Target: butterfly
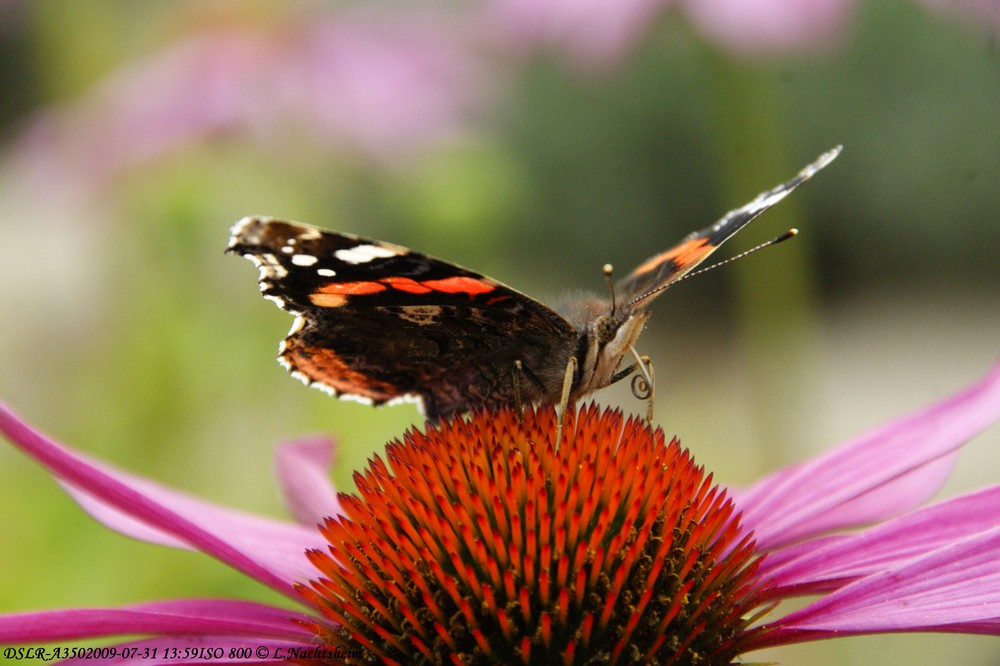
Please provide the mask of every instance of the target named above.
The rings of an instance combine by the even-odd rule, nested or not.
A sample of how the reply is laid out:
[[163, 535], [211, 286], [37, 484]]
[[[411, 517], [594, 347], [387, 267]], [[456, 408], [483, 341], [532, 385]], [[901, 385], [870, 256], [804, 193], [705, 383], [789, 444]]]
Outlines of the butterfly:
[[[281, 345], [279, 360], [296, 378], [332, 394], [376, 405], [406, 400], [416, 400], [427, 418], [438, 419], [479, 408], [536, 404], [567, 404], [611, 384], [638, 370], [650, 381], [645, 360], [639, 357], [634, 346], [650, 314], [649, 306], [658, 295], [683, 278], [737, 232], [831, 162], [842, 150], [837, 146], [800, 171], [796, 176], [727, 214], [713, 225], [692, 233], [675, 246], [648, 259], [611, 287], [609, 297], [578, 298], [554, 309], [489, 277], [398, 245], [268, 217], [246, 217], [235, 224], [226, 252], [242, 255], [258, 266], [260, 292], [297, 318]], [[622, 369], [629, 354], [638, 362]], [[792, 236], [793, 230], [773, 242]]]

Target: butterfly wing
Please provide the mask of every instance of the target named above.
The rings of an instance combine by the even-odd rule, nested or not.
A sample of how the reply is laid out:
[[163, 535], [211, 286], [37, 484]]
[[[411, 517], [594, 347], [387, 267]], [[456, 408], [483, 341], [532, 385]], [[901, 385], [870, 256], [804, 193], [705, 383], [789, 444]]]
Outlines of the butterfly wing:
[[721, 245], [761, 214], [781, 200], [797, 187], [817, 173], [839, 155], [843, 147], [839, 146], [822, 155], [787, 182], [760, 194], [752, 201], [741, 207], [731, 211], [713, 225], [689, 235], [676, 246], [647, 260], [616, 284], [616, 293], [622, 296], [625, 311], [643, 308], [661, 292], [695, 268]]
[[523, 294], [482, 275], [402, 247], [347, 234], [327, 232], [307, 225], [251, 216], [235, 224], [227, 251], [245, 256], [259, 267], [261, 293], [298, 317], [281, 347], [280, 361], [300, 380], [334, 394], [376, 404], [408, 398], [420, 401], [427, 416], [434, 418], [475, 407], [514, 402], [511, 381], [515, 360], [521, 360], [527, 367], [546, 362], [554, 348], [569, 348], [575, 333], [572, 325], [555, 312]]

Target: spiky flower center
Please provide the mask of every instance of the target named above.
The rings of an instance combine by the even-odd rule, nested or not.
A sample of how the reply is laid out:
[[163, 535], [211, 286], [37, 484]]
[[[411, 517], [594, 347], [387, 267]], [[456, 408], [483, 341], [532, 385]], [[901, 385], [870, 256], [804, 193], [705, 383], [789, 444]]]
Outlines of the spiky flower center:
[[341, 496], [346, 516], [329, 518], [322, 529], [330, 549], [308, 553], [323, 577], [299, 589], [332, 623], [317, 622], [311, 629], [330, 649], [361, 650], [365, 658], [347, 663], [562, 664], [730, 664], [750, 636], [753, 610], [761, 605], [766, 589], [754, 576], [758, 561], [750, 538], [742, 533], [731, 503], [675, 440], [666, 445], [662, 430], [653, 431], [640, 421], [592, 406], [567, 413], [562, 443], [554, 445], [556, 426], [553, 409], [529, 410], [521, 421], [511, 409], [482, 413], [421, 432], [412, 431], [386, 448], [387, 464], [377, 457], [363, 474], [355, 474], [359, 496]]

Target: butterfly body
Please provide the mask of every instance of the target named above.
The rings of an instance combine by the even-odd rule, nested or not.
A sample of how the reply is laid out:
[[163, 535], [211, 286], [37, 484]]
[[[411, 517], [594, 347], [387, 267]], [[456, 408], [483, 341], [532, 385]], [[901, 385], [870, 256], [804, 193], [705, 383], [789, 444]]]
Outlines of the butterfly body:
[[402, 400], [417, 400], [428, 418], [436, 419], [477, 408], [560, 401], [568, 367], [575, 358], [569, 398], [573, 401], [611, 384], [648, 318], [651, 299], [689, 272], [734, 233], [832, 160], [840, 149], [825, 154], [793, 179], [727, 215], [715, 225], [690, 235], [674, 248], [649, 259], [614, 286], [614, 299], [587, 298], [570, 300], [564, 308], [553, 309], [484, 275], [397, 245], [267, 217], [247, 217], [235, 224], [227, 251], [247, 257], [260, 269], [259, 285], [263, 295], [297, 317], [281, 347], [279, 361], [304, 382], [337, 395], [377, 405]]

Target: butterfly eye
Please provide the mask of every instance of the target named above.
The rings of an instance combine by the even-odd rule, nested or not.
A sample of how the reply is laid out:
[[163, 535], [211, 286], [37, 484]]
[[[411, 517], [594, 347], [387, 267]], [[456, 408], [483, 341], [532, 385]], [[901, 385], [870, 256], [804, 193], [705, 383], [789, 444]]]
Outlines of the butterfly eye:
[[602, 345], [607, 343], [614, 339], [619, 327], [613, 317], [605, 314], [597, 317], [594, 323], [594, 328], [597, 340]]

